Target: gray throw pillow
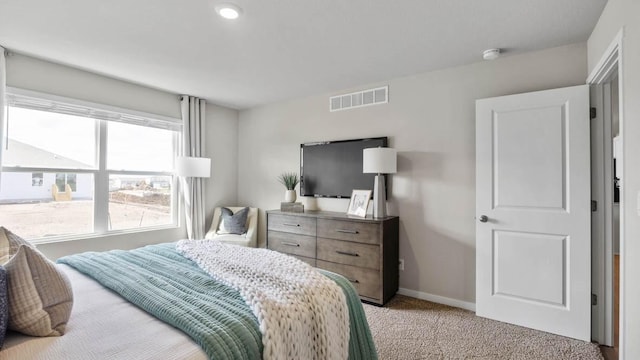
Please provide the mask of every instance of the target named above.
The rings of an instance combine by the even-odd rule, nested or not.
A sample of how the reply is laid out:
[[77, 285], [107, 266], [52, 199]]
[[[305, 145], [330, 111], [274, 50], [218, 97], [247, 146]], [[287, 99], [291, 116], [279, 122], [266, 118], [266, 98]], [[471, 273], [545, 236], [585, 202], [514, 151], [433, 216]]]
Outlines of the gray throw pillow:
[[229, 209], [224, 206], [221, 210], [219, 229], [217, 232], [219, 234], [237, 234], [239, 235], [247, 233], [247, 219], [249, 210], [248, 206], [240, 210], [238, 210], [235, 214]]

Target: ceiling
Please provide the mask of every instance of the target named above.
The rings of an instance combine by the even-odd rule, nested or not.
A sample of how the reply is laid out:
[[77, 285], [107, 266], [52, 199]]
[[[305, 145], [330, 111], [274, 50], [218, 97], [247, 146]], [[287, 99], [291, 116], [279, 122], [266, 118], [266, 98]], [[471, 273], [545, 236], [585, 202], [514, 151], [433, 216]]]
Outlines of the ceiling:
[[1, 0], [0, 5], [0, 44], [13, 51], [175, 93], [199, 96], [217, 104], [242, 109], [282, 100], [330, 92], [398, 77], [481, 61], [482, 50], [495, 47], [504, 49], [507, 55], [585, 41], [589, 37], [607, 0], [279, 0], [230, 0], [243, 9], [243, 15], [236, 21], [224, 20], [215, 13], [213, 6], [223, 1], [205, 0], [63, 0]]

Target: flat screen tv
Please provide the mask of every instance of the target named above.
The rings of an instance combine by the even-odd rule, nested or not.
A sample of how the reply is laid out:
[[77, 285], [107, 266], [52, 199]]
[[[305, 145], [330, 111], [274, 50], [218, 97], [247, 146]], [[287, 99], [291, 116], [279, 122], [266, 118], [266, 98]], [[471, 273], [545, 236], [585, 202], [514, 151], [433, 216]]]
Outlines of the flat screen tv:
[[300, 149], [300, 196], [306, 196], [340, 198], [350, 198], [353, 189], [373, 190], [375, 174], [363, 174], [363, 148], [387, 147], [387, 137], [372, 138], [318, 142], [301, 144]]

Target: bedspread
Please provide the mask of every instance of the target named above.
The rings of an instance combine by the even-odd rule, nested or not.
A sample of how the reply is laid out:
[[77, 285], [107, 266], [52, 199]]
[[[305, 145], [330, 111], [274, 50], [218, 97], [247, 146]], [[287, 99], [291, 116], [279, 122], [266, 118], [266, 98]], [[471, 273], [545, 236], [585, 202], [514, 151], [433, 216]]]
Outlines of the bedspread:
[[[91, 252], [60, 258], [58, 262], [69, 265], [90, 276], [106, 287], [116, 292], [129, 301], [163, 321], [183, 331], [202, 347], [209, 358], [222, 359], [261, 359], [263, 349], [258, 321], [238, 291], [215, 280], [194, 263], [176, 252], [175, 243], [152, 245], [128, 251], [116, 250], [100, 253]], [[375, 349], [359, 299], [351, 285], [336, 275], [325, 274], [342, 287], [347, 299], [349, 310], [350, 326], [349, 359], [376, 359]]]
[[243, 247], [209, 240], [180, 240], [176, 246], [178, 252], [195, 262], [212, 277], [238, 290], [258, 320], [262, 336], [264, 360], [304, 359], [311, 360], [344, 360], [348, 357], [349, 319], [344, 293], [335, 282], [324, 276], [308, 264], [297, 259], [275, 251]]

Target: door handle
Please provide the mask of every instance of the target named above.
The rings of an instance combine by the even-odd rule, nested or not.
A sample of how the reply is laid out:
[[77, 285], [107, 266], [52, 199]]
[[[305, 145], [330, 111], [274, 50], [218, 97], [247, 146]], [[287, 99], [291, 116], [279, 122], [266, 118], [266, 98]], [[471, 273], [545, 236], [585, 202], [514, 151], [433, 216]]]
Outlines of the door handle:
[[300, 227], [300, 225], [299, 224], [283, 223], [284, 226], [296, 227]]
[[340, 229], [336, 229], [336, 232], [352, 234], [357, 234], [360, 233], [356, 230], [350, 230]]
[[296, 243], [286, 242], [282, 242], [283, 245], [290, 246], [299, 247], [300, 245]]
[[360, 255], [357, 253], [348, 252], [337, 250], [336, 249], [336, 253], [344, 255], [352, 256], [357, 257]]
[[479, 217], [479, 221], [485, 223], [489, 220], [487, 216], [486, 215], [482, 215]]
[[358, 284], [356, 283], [358, 283], [360, 282], [356, 279], [348, 279], [350, 282]]

